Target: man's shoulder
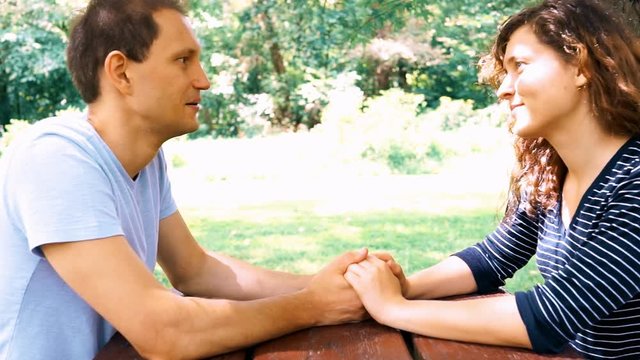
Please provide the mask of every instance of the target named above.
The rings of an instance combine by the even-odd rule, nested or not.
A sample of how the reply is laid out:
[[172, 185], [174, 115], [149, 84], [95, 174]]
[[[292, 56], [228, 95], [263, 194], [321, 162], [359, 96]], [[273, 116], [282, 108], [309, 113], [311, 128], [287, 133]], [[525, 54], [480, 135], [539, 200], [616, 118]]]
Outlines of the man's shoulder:
[[91, 136], [91, 127], [86, 120], [86, 115], [77, 113], [53, 117], [43, 119], [29, 126], [21, 128], [19, 132], [13, 135], [13, 139], [10, 147], [30, 146], [33, 142], [41, 140], [50, 136], [61, 138], [77, 139], [86, 138]]
[[87, 120], [86, 114], [82, 113], [72, 113], [54, 117], [46, 118], [37, 122], [33, 126], [33, 134], [54, 134], [70, 136], [79, 135], [86, 135], [91, 133], [91, 126]]

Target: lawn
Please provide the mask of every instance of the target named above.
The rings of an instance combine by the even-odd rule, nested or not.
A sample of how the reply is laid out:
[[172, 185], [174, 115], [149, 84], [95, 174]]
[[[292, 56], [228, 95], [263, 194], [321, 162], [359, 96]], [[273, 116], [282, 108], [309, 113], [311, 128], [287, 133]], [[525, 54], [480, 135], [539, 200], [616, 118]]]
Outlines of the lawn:
[[[496, 213], [491, 211], [478, 211], [462, 214], [431, 215], [419, 212], [404, 212], [400, 211], [361, 213], [346, 215], [320, 216], [308, 211], [298, 203], [282, 203], [269, 205], [251, 210], [261, 212], [282, 212], [284, 208], [290, 208], [294, 215], [265, 221], [236, 219], [217, 220], [205, 217], [190, 217], [188, 222], [195, 235], [204, 247], [234, 256], [264, 267], [301, 273], [313, 273], [336, 255], [345, 251], [366, 247], [373, 251], [382, 250], [392, 253], [408, 274], [434, 264], [457, 251], [475, 243], [494, 228], [496, 223]], [[528, 288], [541, 281], [533, 263], [522, 270], [506, 285], [510, 291]]]
[[[502, 213], [508, 170], [504, 165], [511, 160], [500, 153], [483, 153], [450, 160], [438, 174], [412, 176], [388, 174], [355, 173], [353, 169], [361, 165], [332, 163], [329, 158], [325, 161], [315, 154], [314, 161], [325, 167], [309, 167], [310, 150], [303, 145], [311, 142], [292, 136], [269, 140], [203, 141], [174, 144], [167, 149], [174, 194], [182, 213], [196, 238], [205, 248], [234, 256], [264, 267], [300, 273], [313, 273], [335, 256], [345, 251], [363, 247], [391, 252], [408, 274], [434, 264], [453, 253], [477, 242], [494, 229]], [[506, 284], [511, 291], [529, 288], [541, 280], [534, 264], [530, 264]], [[288, 154], [288, 163], [273, 161], [273, 166], [264, 165], [270, 159], [287, 158], [281, 154]], [[155, 274], [167, 284], [159, 269]], [[470, 170], [475, 176], [467, 176]]]

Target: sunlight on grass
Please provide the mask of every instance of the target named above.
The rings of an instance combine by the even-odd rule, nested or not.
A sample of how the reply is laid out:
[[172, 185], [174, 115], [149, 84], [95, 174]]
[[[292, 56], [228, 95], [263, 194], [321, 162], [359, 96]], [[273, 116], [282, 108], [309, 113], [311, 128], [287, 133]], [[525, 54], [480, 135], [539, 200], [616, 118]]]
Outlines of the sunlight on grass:
[[[336, 256], [346, 251], [367, 247], [372, 251], [387, 251], [393, 254], [408, 275], [438, 262], [454, 253], [483, 239], [485, 235], [494, 229], [502, 214], [511, 158], [510, 145], [503, 139], [484, 138], [485, 144], [477, 147], [484, 150], [448, 159], [437, 174], [421, 175], [396, 175], [385, 172], [368, 162], [350, 160], [315, 134], [301, 133], [254, 139], [175, 141], [168, 146], [167, 157], [177, 159], [170, 167], [174, 196], [195, 237], [207, 249], [227, 254], [267, 268], [300, 273], [314, 273]], [[506, 284], [509, 290], [527, 289], [541, 280], [534, 263], [530, 264]], [[155, 274], [167, 284], [159, 268]], [[463, 149], [464, 144], [456, 143], [452, 138], [451, 143]], [[482, 137], [476, 135], [472, 142], [482, 141]]]

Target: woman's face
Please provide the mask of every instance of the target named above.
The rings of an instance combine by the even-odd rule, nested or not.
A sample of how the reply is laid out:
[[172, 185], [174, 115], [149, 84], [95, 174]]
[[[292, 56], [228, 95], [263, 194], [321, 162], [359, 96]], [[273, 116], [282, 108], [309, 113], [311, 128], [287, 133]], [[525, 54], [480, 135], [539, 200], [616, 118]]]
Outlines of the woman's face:
[[507, 45], [503, 65], [506, 71], [506, 75], [497, 92], [500, 101], [509, 104], [511, 129], [513, 133], [521, 137], [543, 137], [548, 138], [559, 131], [571, 131], [571, 125], [580, 122], [572, 121], [579, 115], [577, 110], [583, 100], [584, 94], [578, 88], [586, 83], [586, 79], [579, 72], [577, 68], [563, 60], [558, 53], [548, 46], [540, 42], [529, 26], [525, 25], [516, 30], [512, 35]]

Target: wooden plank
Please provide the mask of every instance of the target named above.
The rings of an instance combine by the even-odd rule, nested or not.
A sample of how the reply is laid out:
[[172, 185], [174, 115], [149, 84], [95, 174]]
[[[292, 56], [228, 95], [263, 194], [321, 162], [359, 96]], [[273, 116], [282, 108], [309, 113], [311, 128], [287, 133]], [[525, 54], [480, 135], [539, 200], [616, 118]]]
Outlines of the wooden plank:
[[446, 340], [432, 338], [414, 334], [411, 334], [413, 342], [415, 358], [421, 360], [454, 360], [481, 359], [536, 360], [552, 360], [583, 359], [580, 355], [571, 349], [561, 354], [553, 355], [541, 355], [525, 349], [475, 344]]
[[255, 347], [254, 360], [286, 360], [301, 359], [322, 360], [337, 359], [342, 360], [359, 359], [378, 359], [411, 360], [411, 356], [402, 335], [399, 331], [379, 324], [371, 320], [363, 322], [312, 328], [300, 331], [262, 344]]
[[[100, 352], [96, 356], [93, 360], [145, 360], [120, 333], [116, 333]], [[241, 350], [237, 351], [208, 358], [210, 360], [245, 360], [245, 351]]]

